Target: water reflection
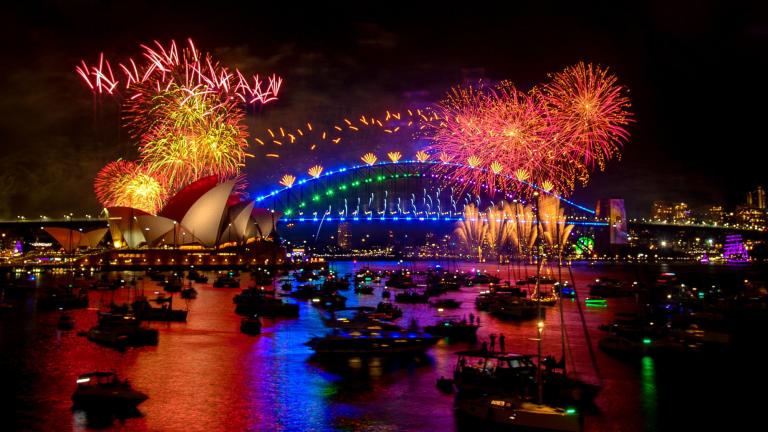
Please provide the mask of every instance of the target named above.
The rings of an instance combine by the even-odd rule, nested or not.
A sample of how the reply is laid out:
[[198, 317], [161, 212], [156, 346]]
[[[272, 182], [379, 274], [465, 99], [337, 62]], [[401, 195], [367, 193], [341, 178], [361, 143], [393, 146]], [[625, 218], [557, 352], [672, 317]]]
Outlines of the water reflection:
[[656, 373], [654, 359], [649, 356], [644, 356], [641, 361], [641, 381], [642, 407], [645, 418], [646, 430], [651, 431], [656, 430], [658, 398], [657, 392]]
[[[352, 358], [342, 361], [322, 362], [312, 357], [313, 352], [304, 343], [327, 332], [316, 308], [306, 301], [286, 300], [299, 304], [299, 319], [263, 319], [262, 335], [251, 337], [241, 334], [232, 298], [238, 290], [194, 284], [200, 295], [189, 303], [188, 323], [152, 323], [161, 334], [157, 347], [130, 348], [122, 352], [96, 345], [75, 334], [96, 324], [95, 310], [72, 310], [77, 330], [68, 332], [57, 331], [58, 312], [36, 312], [32, 295], [17, 300], [19, 311], [0, 316], [0, 374], [4, 403], [0, 403], [11, 430], [60, 430], [68, 424], [74, 431], [97, 425], [116, 430], [302, 430], [323, 431], [346, 430], [436, 430], [449, 432], [459, 429], [453, 415], [453, 395], [440, 393], [435, 385], [438, 376], [451, 377], [456, 360], [454, 352], [478, 346], [492, 334], [505, 334], [507, 351], [524, 354], [537, 352], [535, 320], [527, 322], [503, 321], [475, 309], [474, 298], [483, 286], [465, 287], [445, 295], [462, 303], [458, 309], [440, 312], [426, 304], [402, 305], [404, 326], [413, 318], [423, 327], [447, 315], [468, 317], [471, 312], [481, 319], [477, 343], [442, 340], [423, 356], [412, 358]], [[602, 413], [586, 417], [586, 431], [654, 429], [667, 418], [658, 406], [671, 391], [660, 385], [669, 381], [658, 376], [664, 370], [648, 357], [639, 365], [620, 361], [596, 352], [604, 387], [596, 402]], [[151, 397], [138, 407], [142, 416], [104, 425], [82, 412], [71, 412], [71, 396], [77, 375], [94, 370], [115, 370]], [[568, 368], [582, 378], [596, 378], [577, 306], [573, 300], [565, 301], [563, 315], [569, 358]], [[661, 271], [657, 266], [576, 267], [576, 284], [583, 299], [595, 277], [610, 276], [627, 281], [651, 282]], [[616, 311], [635, 309], [634, 298], [611, 299], [607, 308], [583, 310], [587, 328], [596, 343], [599, 325], [610, 321]], [[553, 309], [547, 314], [542, 336], [542, 353], [561, 357], [560, 313]], [[127, 301], [135, 294], [131, 286], [111, 292], [91, 291], [90, 306]], [[345, 290], [349, 306], [374, 306], [381, 300], [382, 286], [376, 285], [374, 295], [357, 295]], [[333, 266], [342, 274], [362, 268], [354, 263], [337, 263]], [[149, 294], [160, 287], [146, 278], [136, 287]], [[482, 265], [484, 269], [504, 275], [509, 269], [493, 265]], [[370, 262], [372, 268], [397, 268], [397, 263]], [[41, 275], [34, 284], [52, 283], [51, 275]], [[243, 287], [250, 285], [247, 273], [240, 277]], [[417, 263], [420, 270], [436, 263]], [[513, 271], [524, 276], [525, 267]], [[680, 268], [668, 268], [682, 276]], [[123, 273], [128, 281], [135, 275]], [[703, 272], [698, 266], [690, 273]], [[707, 278], [717, 271], [708, 269]]]

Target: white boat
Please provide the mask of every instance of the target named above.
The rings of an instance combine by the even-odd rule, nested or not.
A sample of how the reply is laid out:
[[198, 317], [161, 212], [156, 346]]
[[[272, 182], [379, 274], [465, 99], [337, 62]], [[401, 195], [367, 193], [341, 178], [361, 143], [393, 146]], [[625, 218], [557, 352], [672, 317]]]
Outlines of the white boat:
[[455, 407], [463, 414], [498, 425], [507, 425], [522, 428], [558, 431], [582, 431], [582, 420], [580, 414], [574, 409], [559, 408], [525, 401], [518, 397], [506, 397], [485, 395], [478, 397], [456, 397]]

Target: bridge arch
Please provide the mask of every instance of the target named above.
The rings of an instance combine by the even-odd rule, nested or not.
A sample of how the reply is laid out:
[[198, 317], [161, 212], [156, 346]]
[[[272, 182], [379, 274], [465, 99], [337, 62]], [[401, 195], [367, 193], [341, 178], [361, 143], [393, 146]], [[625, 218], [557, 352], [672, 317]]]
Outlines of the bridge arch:
[[[521, 198], [511, 191], [493, 190], [483, 186], [478, 194], [445, 186], [444, 175], [434, 168], [446, 165], [489, 172], [484, 169], [450, 162], [434, 161], [401, 160], [397, 162], [385, 161], [373, 164], [364, 164], [328, 171], [318, 176], [301, 179], [292, 184], [256, 197], [256, 205], [283, 213], [283, 220], [309, 221], [314, 220], [416, 220], [455, 221], [461, 219], [465, 205], [473, 203], [479, 208], [483, 209], [502, 200], [512, 201]], [[557, 195], [572, 217], [581, 220], [593, 220], [595, 211]], [[521, 182], [541, 193], [548, 193], [537, 186], [526, 182]], [[517, 182], [514, 177], [500, 173], [495, 175]]]

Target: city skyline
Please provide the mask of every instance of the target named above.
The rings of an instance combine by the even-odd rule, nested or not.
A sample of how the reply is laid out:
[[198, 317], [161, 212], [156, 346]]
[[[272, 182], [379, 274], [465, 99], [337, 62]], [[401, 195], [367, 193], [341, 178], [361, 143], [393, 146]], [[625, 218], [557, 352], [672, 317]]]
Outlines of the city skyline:
[[[758, 157], [749, 157], [760, 145], [750, 138], [757, 135], [756, 113], [722, 108], [726, 105], [738, 108], [766, 93], [764, 83], [740, 78], [757, 72], [765, 61], [757, 55], [768, 43], [768, 33], [758, 11], [736, 10], [718, 5], [670, 10], [662, 6], [612, 7], [590, 9], [574, 16], [569, 8], [524, 8], [502, 11], [518, 19], [513, 27], [499, 18], [465, 20], [458, 16], [441, 17], [435, 11], [414, 11], [412, 19], [398, 22], [385, 14], [376, 17], [344, 10], [318, 21], [300, 14], [292, 24], [269, 20], [258, 26], [245, 26], [245, 18], [228, 16], [230, 25], [213, 23], [202, 32], [193, 11], [143, 4], [128, 8], [106, 5], [91, 9], [71, 9], [45, 3], [38, 6], [16, 6], [14, 23], [4, 31], [16, 35], [7, 55], [9, 65], [0, 78], [9, 92], [2, 105], [3, 188], [0, 193], [6, 216], [68, 213], [82, 207], [99, 210], [90, 182], [103, 164], [124, 154], [135, 154], [135, 146], [118, 127], [118, 116], [107, 100], [98, 107], [77, 81], [74, 68], [80, 58], [96, 59], [100, 51], [119, 58], [135, 55], [137, 44], [194, 37], [200, 45], [250, 73], [280, 73], [286, 80], [281, 100], [248, 118], [250, 137], [257, 137], [266, 127], [305, 120], [334, 122], [348, 114], [403, 105], [405, 95], [435, 101], [466, 76], [482, 76], [492, 80], [509, 79], [525, 89], [544, 75], [583, 59], [608, 67], [628, 89], [635, 117], [621, 160], [609, 163], [605, 172], [593, 172], [589, 186], [575, 190], [573, 200], [591, 206], [599, 198], [624, 197], [630, 217], [647, 214], [653, 200], [684, 201], [696, 205], [724, 204], [730, 208], [741, 203], [746, 192], [766, 183]], [[274, 183], [299, 155], [288, 153], [261, 184], [263, 159], [249, 160], [246, 169], [254, 192]], [[349, 143], [336, 153], [316, 156], [330, 168], [355, 160], [368, 143]], [[751, 83], [749, 93], [711, 84], [716, 78], [737, 87]], [[280, 11], [252, 10], [264, 16], [282, 17]], [[729, 150], [728, 140], [739, 140], [739, 152]], [[323, 108], [326, 118], [311, 113]], [[403, 143], [403, 154], [414, 148]]]

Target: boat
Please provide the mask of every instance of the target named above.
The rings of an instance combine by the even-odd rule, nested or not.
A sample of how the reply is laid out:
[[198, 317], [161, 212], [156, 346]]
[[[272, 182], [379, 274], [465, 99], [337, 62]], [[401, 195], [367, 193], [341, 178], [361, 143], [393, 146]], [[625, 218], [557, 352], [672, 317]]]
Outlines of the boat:
[[260, 334], [261, 324], [260, 320], [257, 315], [253, 315], [255, 316], [242, 318], [240, 328], [240, 332], [251, 335], [256, 335]]
[[258, 288], [249, 288], [234, 296], [233, 301], [236, 305], [235, 313], [242, 315], [256, 315], [274, 317], [297, 317], [299, 314], [299, 308], [297, 304], [284, 303], [281, 299], [276, 298], [273, 294], [269, 294]]
[[148, 321], [186, 322], [188, 311], [186, 310], [173, 309], [172, 297], [159, 297], [153, 301], [163, 304], [159, 307], [153, 307], [145, 297], [139, 296], [132, 304], [132, 308], [135, 315], [138, 319]]
[[372, 318], [373, 317], [386, 320], [393, 320], [402, 317], [403, 313], [401, 309], [397, 306], [389, 302], [382, 302], [384, 301], [378, 303], [373, 313], [369, 314]]
[[227, 288], [240, 288], [240, 282], [232, 276], [228, 275], [219, 275], [213, 284], [213, 287], [218, 288], [226, 287]]
[[447, 298], [445, 299], [440, 299], [433, 302], [430, 302], [430, 306], [438, 308], [451, 309], [455, 309], [460, 307], [461, 304], [462, 303], [454, 299]]
[[65, 331], [74, 329], [75, 324], [73, 319], [70, 315], [66, 314], [62, 314], [59, 318], [57, 325], [57, 329]]
[[424, 327], [425, 332], [438, 336], [447, 337], [450, 339], [459, 340], [475, 340], [477, 331], [480, 325], [467, 323], [466, 319], [462, 320], [455, 318], [447, 318], [439, 321], [433, 325]]
[[[358, 330], [363, 329], [371, 331], [382, 330], [397, 331], [402, 330], [400, 326], [387, 320], [379, 319], [373, 307], [362, 306], [335, 310], [330, 310], [327, 316], [321, 313], [321, 318], [326, 326], [331, 328], [356, 329]], [[352, 317], [344, 316], [339, 316], [345, 311], [357, 311]]]
[[316, 297], [313, 297], [311, 300], [313, 306], [322, 308], [331, 309], [341, 309], [345, 308], [347, 298], [335, 292], [331, 293], [324, 293]]
[[454, 407], [462, 414], [496, 425], [507, 425], [515, 428], [557, 431], [573, 431], [577, 432], [582, 430], [582, 419], [575, 408], [562, 408], [533, 403], [516, 396], [481, 395], [472, 397], [464, 396], [456, 396]]
[[616, 279], [604, 277], [595, 279], [595, 283], [587, 285], [590, 289], [589, 294], [590, 296], [606, 298], [613, 297], [620, 297], [629, 296], [632, 294], [631, 290], [624, 285], [624, 283]]
[[149, 397], [144, 393], [133, 389], [127, 380], [120, 380], [114, 372], [91, 372], [79, 376], [77, 380], [77, 387], [72, 396], [73, 404], [75, 408], [89, 409], [98, 408], [134, 408]]
[[366, 284], [359, 284], [354, 288], [354, 292], [357, 294], [373, 294], [374, 290], [373, 286]]
[[178, 275], [175, 274], [165, 279], [163, 283], [163, 287], [165, 291], [173, 293], [182, 291], [183, 283], [181, 279]]
[[190, 287], [181, 290], [180, 294], [181, 298], [186, 299], [195, 299], [197, 296], [198, 292], [192, 286], [188, 286]]
[[199, 283], [207, 283], [208, 279], [208, 277], [193, 269], [190, 269], [187, 275], [187, 279]]
[[422, 353], [432, 346], [436, 344], [439, 338], [427, 333], [407, 330], [395, 331], [358, 329], [349, 330], [335, 329], [323, 337], [314, 337], [305, 344], [311, 348], [319, 355], [361, 356], [374, 355], [413, 354]]
[[407, 291], [405, 292], [399, 293], [395, 295], [395, 301], [399, 303], [428, 303], [429, 296], [426, 294], [420, 294], [416, 292], [412, 291]]
[[536, 318], [539, 314], [539, 303], [533, 300], [512, 295], [505, 295], [502, 294], [492, 297], [488, 309], [490, 313], [502, 319], [527, 320]]
[[140, 322], [134, 316], [102, 313], [99, 316], [99, 324], [90, 328], [84, 335], [91, 341], [103, 345], [115, 348], [123, 348], [131, 346], [158, 345], [158, 331], [155, 329], [141, 327]]

